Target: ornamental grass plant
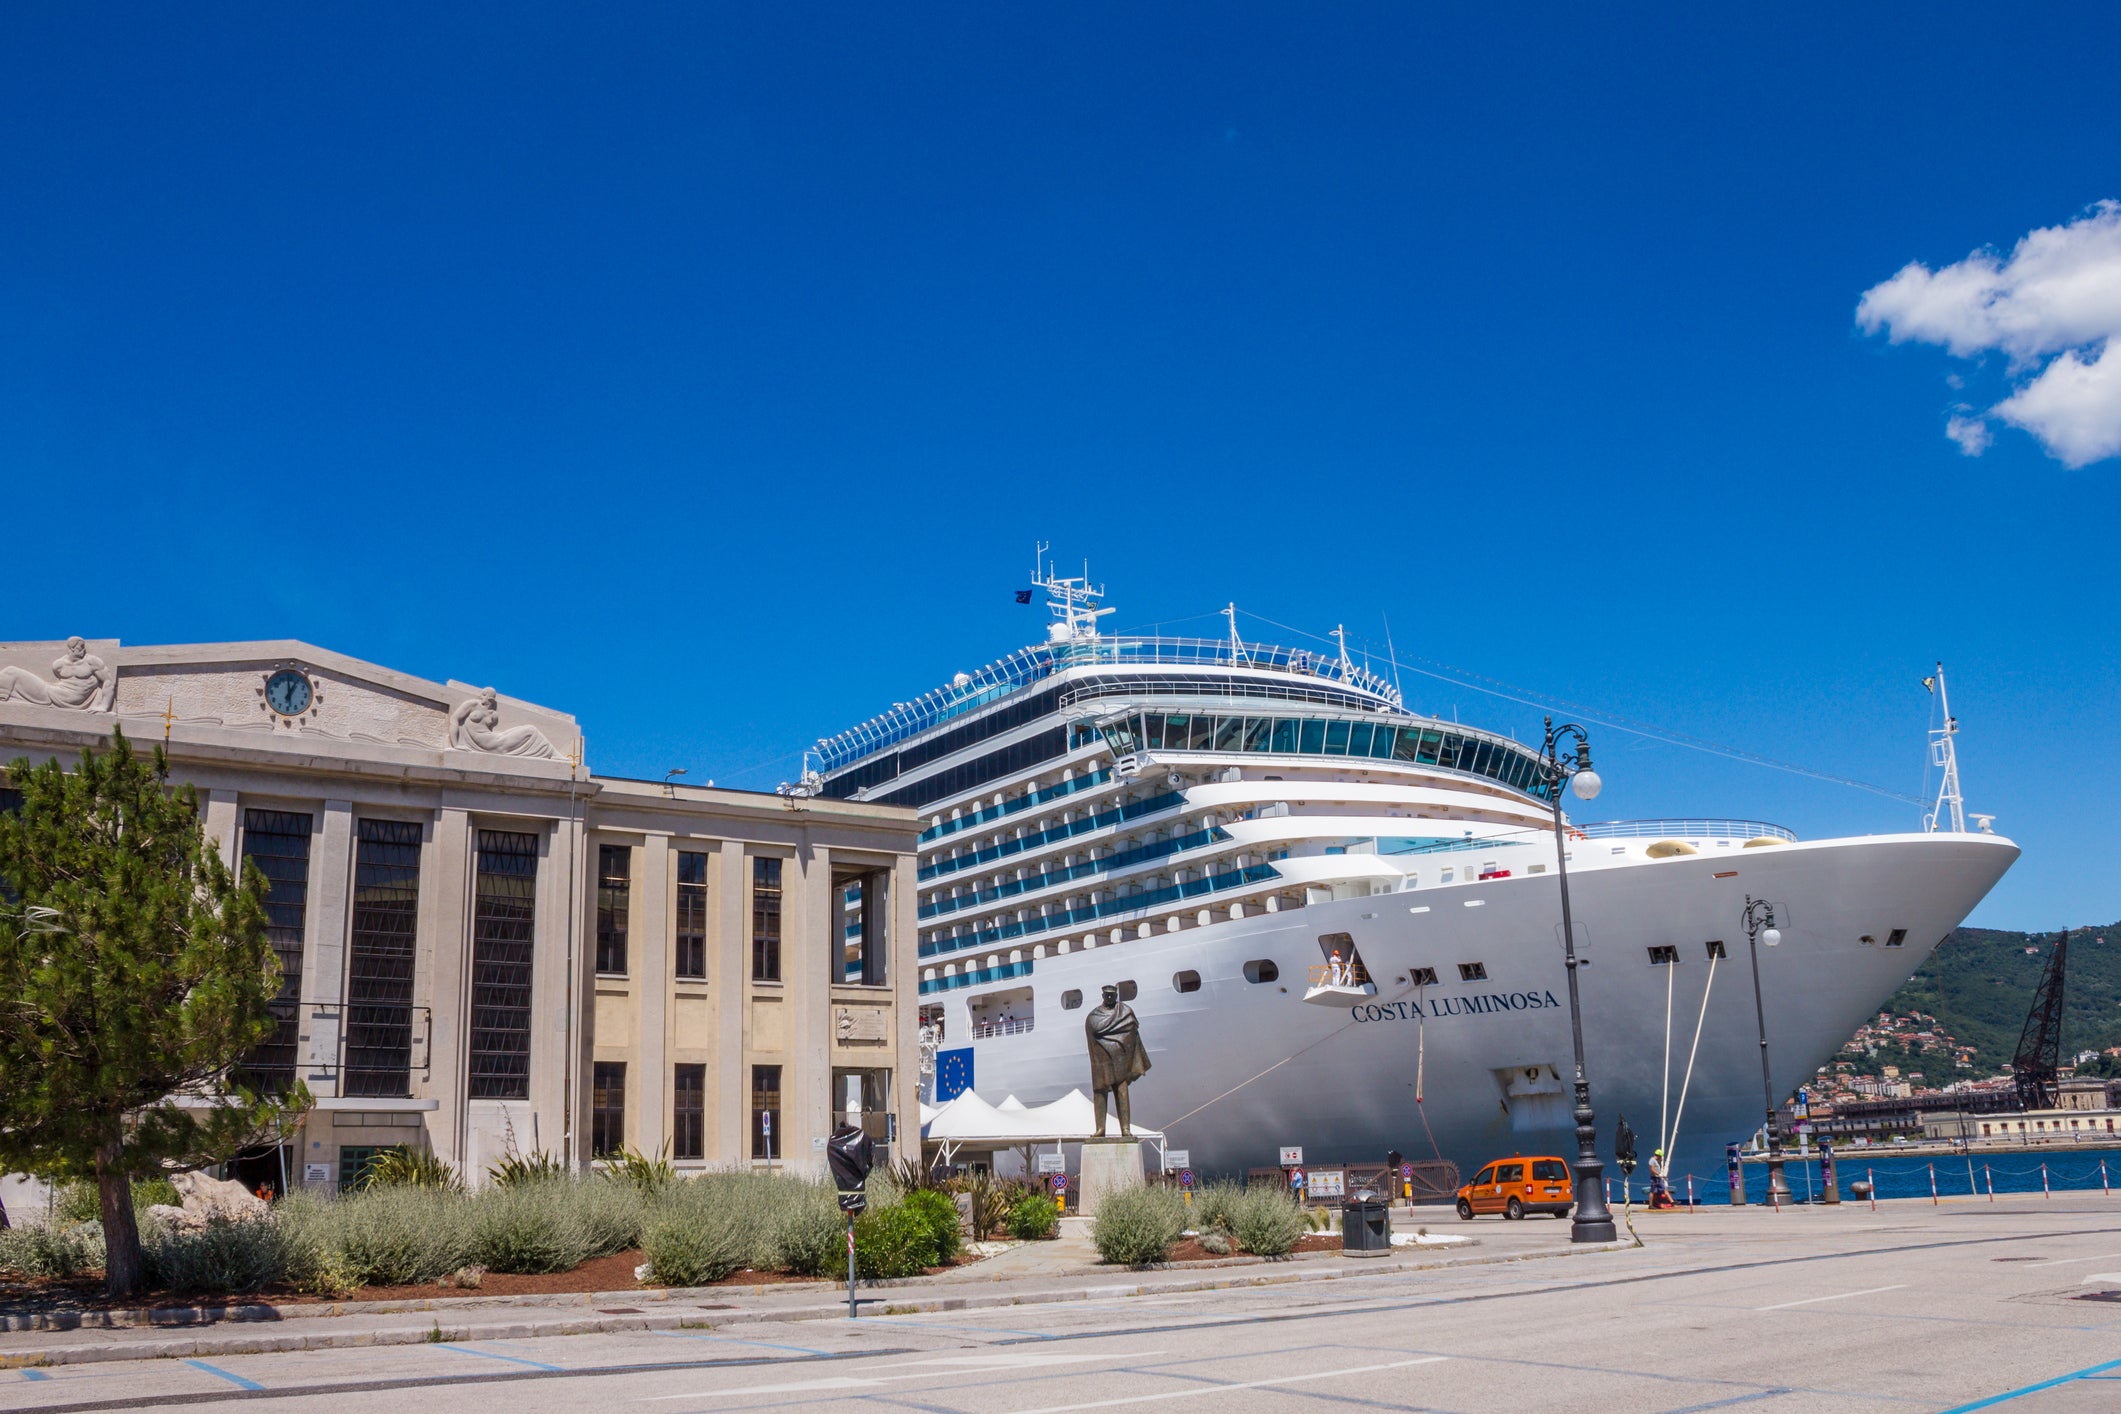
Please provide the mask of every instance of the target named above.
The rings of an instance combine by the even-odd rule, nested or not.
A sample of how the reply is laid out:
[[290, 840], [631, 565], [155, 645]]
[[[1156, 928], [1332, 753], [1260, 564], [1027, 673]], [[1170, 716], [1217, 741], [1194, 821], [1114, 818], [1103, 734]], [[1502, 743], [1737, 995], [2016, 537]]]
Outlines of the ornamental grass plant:
[[1292, 1251], [1309, 1230], [1303, 1210], [1293, 1197], [1277, 1188], [1261, 1186], [1245, 1191], [1229, 1217], [1228, 1232], [1245, 1251], [1264, 1257], [1281, 1257]]
[[0, 1274], [19, 1277], [65, 1279], [101, 1269], [105, 1257], [100, 1222], [43, 1221], [39, 1219], [0, 1230]]

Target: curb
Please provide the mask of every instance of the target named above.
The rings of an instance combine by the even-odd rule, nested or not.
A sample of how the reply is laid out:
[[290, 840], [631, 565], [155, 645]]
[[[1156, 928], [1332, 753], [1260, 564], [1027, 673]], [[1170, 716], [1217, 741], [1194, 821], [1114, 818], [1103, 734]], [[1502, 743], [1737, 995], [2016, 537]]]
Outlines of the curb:
[[[0, 1351], [0, 1369], [40, 1366], [418, 1344], [442, 1340], [455, 1342], [681, 1328], [707, 1328], [768, 1322], [844, 1318], [844, 1301], [778, 1309], [714, 1309], [523, 1319], [441, 1321], [441, 1314], [470, 1315], [477, 1298], [441, 1298], [454, 1304], [411, 1306], [394, 1303], [346, 1303], [350, 1306], [374, 1306], [379, 1314], [421, 1312], [428, 1322], [350, 1331], [223, 1332], [165, 1339], [142, 1339]], [[1368, 1261], [1316, 1271], [1291, 1271], [1161, 1282], [1131, 1282], [1011, 1294], [927, 1296], [886, 1303], [888, 1314], [916, 1314], [1058, 1304], [1107, 1298], [1249, 1288], [1633, 1250], [1635, 1243], [1619, 1241], [1550, 1250], [1453, 1259]], [[672, 1289], [651, 1297], [639, 1292], [569, 1295], [568, 1304], [602, 1299], [661, 1302], [729, 1294], [726, 1287]], [[364, 1314], [351, 1310], [318, 1303], [317, 1310], [340, 1314]], [[502, 1305], [506, 1298], [489, 1298], [485, 1304]]]

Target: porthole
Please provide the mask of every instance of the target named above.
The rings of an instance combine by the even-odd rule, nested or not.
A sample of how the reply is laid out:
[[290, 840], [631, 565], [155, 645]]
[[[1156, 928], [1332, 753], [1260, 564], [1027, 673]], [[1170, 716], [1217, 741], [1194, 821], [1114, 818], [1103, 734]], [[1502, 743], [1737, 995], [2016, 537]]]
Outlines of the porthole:
[[1201, 986], [1201, 979], [1198, 971], [1184, 970], [1175, 974], [1173, 978], [1173, 989], [1180, 993], [1189, 993], [1198, 991]]
[[1117, 984], [1117, 991], [1120, 1000], [1130, 1002], [1138, 996], [1138, 988], [1136, 982], [1132, 980], [1123, 980]]
[[1679, 961], [1678, 947], [1669, 945], [1653, 945], [1648, 947], [1649, 962], [1653, 966], [1663, 966], [1676, 965]]
[[1723, 959], [1727, 957], [1726, 947], [1722, 940], [1710, 940], [1705, 944], [1707, 957], [1711, 959]]
[[1272, 983], [1278, 979], [1279, 973], [1278, 966], [1271, 960], [1261, 959], [1246, 962], [1243, 966], [1243, 975], [1248, 982], [1256, 984]]
[[1904, 945], [1907, 930], [1903, 928], [1896, 928], [1890, 931], [1885, 944], [1888, 947], [1899, 947]]
[[1083, 1003], [1083, 993], [1078, 989], [1070, 989], [1063, 993], [1061, 999], [1061, 1005], [1063, 1009], [1079, 1009]]

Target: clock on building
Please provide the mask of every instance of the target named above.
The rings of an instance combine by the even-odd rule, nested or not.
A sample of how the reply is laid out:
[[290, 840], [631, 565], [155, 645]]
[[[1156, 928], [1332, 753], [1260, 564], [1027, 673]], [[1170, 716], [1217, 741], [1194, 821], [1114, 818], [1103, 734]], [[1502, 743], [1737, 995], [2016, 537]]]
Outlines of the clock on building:
[[297, 717], [308, 710], [315, 696], [311, 682], [301, 671], [284, 669], [272, 674], [265, 686], [265, 699], [273, 711], [284, 717]]

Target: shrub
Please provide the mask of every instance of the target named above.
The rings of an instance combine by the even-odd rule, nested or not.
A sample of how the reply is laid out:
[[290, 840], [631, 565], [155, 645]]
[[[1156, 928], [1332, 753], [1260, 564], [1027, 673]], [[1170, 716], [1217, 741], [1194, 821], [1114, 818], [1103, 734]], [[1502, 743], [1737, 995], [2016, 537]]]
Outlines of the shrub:
[[1246, 1193], [1232, 1216], [1229, 1232], [1245, 1250], [1259, 1256], [1279, 1257], [1292, 1250], [1309, 1229], [1305, 1216], [1296, 1200], [1276, 1189], [1263, 1187]]
[[144, 1266], [149, 1284], [177, 1292], [251, 1292], [288, 1276], [291, 1256], [278, 1223], [268, 1216], [236, 1221], [213, 1222], [200, 1229], [184, 1231], [158, 1224], [142, 1233]]
[[1199, 1239], [1202, 1249], [1212, 1255], [1217, 1257], [1229, 1255], [1232, 1249], [1230, 1238], [1221, 1231], [1210, 1230], [1202, 1233]]
[[1186, 1227], [1186, 1207], [1179, 1194], [1159, 1186], [1120, 1191], [1100, 1199], [1091, 1234], [1101, 1257], [1108, 1262], [1134, 1267], [1163, 1262]]
[[858, 1275], [864, 1279], [875, 1280], [909, 1277], [935, 1264], [934, 1234], [929, 1223], [919, 1212], [901, 1203], [871, 1209], [857, 1218], [854, 1234]]
[[684, 1185], [694, 1191], [676, 1193], [648, 1219], [642, 1243], [651, 1281], [668, 1286], [698, 1286], [718, 1281], [744, 1265], [746, 1239], [733, 1204], [714, 1202], [711, 1194], [698, 1191], [703, 1185]]
[[[77, 1178], [54, 1184], [52, 1215], [54, 1223], [62, 1226], [93, 1222], [100, 1223], [101, 1214], [99, 1190], [93, 1180]], [[147, 1207], [158, 1204], [180, 1206], [181, 1200], [169, 1178], [158, 1175], [151, 1178], [135, 1180], [132, 1185], [132, 1200], [137, 1215], [144, 1221]]]
[[1017, 1201], [1010, 1211], [1008, 1226], [1015, 1237], [1030, 1240], [1043, 1240], [1053, 1236], [1057, 1228], [1059, 1216], [1055, 1203], [1048, 1197], [1038, 1194], [1028, 1194]]
[[68, 1278], [101, 1268], [105, 1259], [100, 1222], [45, 1222], [38, 1221], [0, 1230], [0, 1272], [32, 1278]]
[[316, 1213], [308, 1205], [276, 1204], [276, 1218], [292, 1238], [311, 1238], [296, 1244], [306, 1253], [320, 1248], [336, 1254], [347, 1278], [357, 1285], [403, 1285], [434, 1281], [467, 1262], [472, 1245], [472, 1201], [452, 1192], [425, 1187], [379, 1184], [333, 1204], [319, 1204]]
[[568, 1271], [588, 1256], [588, 1246], [570, 1190], [575, 1186], [567, 1181], [522, 1183], [482, 1193], [474, 1200], [471, 1227], [471, 1260], [495, 1272], [536, 1274]]
[[1247, 1190], [1236, 1182], [1222, 1181], [1208, 1184], [1195, 1191], [1193, 1207], [1195, 1216], [1194, 1225], [1203, 1234], [1217, 1229], [1228, 1233], [1233, 1228], [1236, 1214], [1246, 1200]]
[[839, 1210], [829, 1185], [819, 1185], [817, 1190], [790, 1204], [776, 1228], [778, 1264], [794, 1274], [809, 1276], [837, 1276], [844, 1272], [846, 1262], [845, 1241], [846, 1216]]
[[452, 1166], [428, 1151], [396, 1145], [373, 1155], [363, 1167], [357, 1181], [359, 1187], [405, 1187], [430, 1189], [453, 1193], [462, 1191], [463, 1183]]
[[954, 1199], [937, 1189], [928, 1188], [907, 1192], [900, 1205], [920, 1216], [929, 1226], [933, 1244], [934, 1260], [926, 1265], [938, 1265], [950, 1262], [958, 1255], [961, 1247], [959, 1216]]
[[969, 1224], [974, 1241], [987, 1242], [1006, 1221], [1012, 1199], [1007, 1190], [984, 1171], [976, 1171], [965, 1184], [964, 1191], [969, 1203]]
[[581, 1179], [555, 1186], [564, 1194], [563, 1201], [572, 1209], [583, 1248], [583, 1260], [605, 1256], [641, 1245], [647, 1205], [639, 1189], [601, 1179]]

